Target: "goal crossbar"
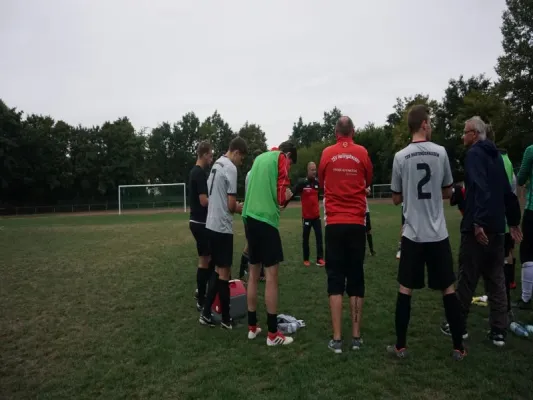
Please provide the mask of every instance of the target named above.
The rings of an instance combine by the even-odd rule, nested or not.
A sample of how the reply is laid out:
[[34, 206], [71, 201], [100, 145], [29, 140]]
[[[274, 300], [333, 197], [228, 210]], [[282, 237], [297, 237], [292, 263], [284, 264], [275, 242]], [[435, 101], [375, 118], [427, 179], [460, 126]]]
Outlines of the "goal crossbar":
[[125, 188], [143, 187], [147, 188], [152, 187], [179, 186], [183, 186], [183, 209], [185, 213], [187, 211], [186, 188], [186, 183], [163, 183], [161, 184], [144, 184], [122, 185], [118, 185], [118, 214], [121, 215], [122, 213], [121, 190]]

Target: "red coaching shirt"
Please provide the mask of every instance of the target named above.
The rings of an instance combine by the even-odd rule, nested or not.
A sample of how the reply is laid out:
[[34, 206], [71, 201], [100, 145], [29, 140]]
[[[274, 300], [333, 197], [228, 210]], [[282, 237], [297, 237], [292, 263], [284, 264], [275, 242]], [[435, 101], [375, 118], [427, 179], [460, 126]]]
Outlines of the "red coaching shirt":
[[318, 171], [319, 183], [324, 189], [324, 216], [325, 224], [354, 224], [365, 225], [366, 204], [366, 188], [371, 184], [373, 173], [373, 167], [367, 151], [364, 147], [354, 143], [352, 138], [344, 137], [339, 137], [336, 144], [328, 147], [323, 151]]

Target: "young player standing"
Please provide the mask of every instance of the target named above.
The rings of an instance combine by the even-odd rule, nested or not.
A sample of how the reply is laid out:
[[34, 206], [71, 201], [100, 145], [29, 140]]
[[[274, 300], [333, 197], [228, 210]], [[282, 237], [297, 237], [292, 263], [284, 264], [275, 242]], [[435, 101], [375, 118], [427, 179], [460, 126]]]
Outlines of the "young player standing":
[[307, 177], [296, 184], [292, 190], [294, 196], [301, 195], [302, 219], [303, 227], [302, 242], [304, 265], [310, 267], [310, 257], [309, 240], [311, 229], [313, 229], [315, 234], [317, 258], [316, 259], [316, 265], [322, 268], [325, 264], [323, 256], [322, 223], [321, 225], [319, 202], [319, 194], [320, 192], [318, 179], [316, 178], [317, 170], [315, 162], [309, 162], [307, 166]]
[[196, 242], [198, 256], [197, 281], [196, 298], [197, 296], [197, 308], [199, 312], [202, 308], [205, 300], [206, 288], [212, 271], [209, 267], [210, 257], [209, 240], [208, 233], [205, 226], [208, 210], [207, 169], [212, 163], [213, 156], [212, 147], [209, 142], [202, 142], [198, 145], [197, 152], [197, 159], [196, 164], [191, 170], [189, 176], [189, 193], [190, 215], [189, 228]]
[[210, 238], [211, 256], [216, 268], [199, 321], [203, 325], [214, 326], [211, 316], [211, 308], [216, 295], [219, 295], [222, 314], [221, 327], [227, 329], [232, 329], [233, 325], [230, 316], [230, 295], [229, 282], [233, 257], [233, 214], [242, 212], [242, 204], [237, 202], [236, 198], [237, 192], [237, 167], [241, 165], [247, 150], [247, 144], [241, 137], [237, 137], [230, 142], [228, 151], [213, 164], [207, 183], [209, 194], [209, 204], [206, 225]]
[[360, 331], [363, 302], [365, 293], [364, 266], [366, 234], [365, 219], [367, 201], [366, 196], [366, 187], [372, 182], [373, 168], [366, 148], [353, 143], [354, 125], [350, 117], [342, 116], [337, 122], [335, 129], [337, 143], [323, 150], [319, 167], [319, 181], [324, 189], [324, 207], [327, 287], [332, 324], [333, 336], [328, 345], [329, 349], [336, 353], [342, 353], [342, 301], [345, 291], [349, 298], [352, 320], [352, 334], [351, 349], [358, 350], [363, 344]]
[[446, 151], [443, 147], [431, 142], [431, 127], [428, 107], [422, 105], [412, 106], [408, 114], [408, 126], [413, 139], [409, 145], [395, 154], [392, 173], [391, 188], [393, 192], [393, 201], [396, 206], [403, 201], [405, 221], [402, 238], [400, 260], [398, 274], [399, 292], [397, 297], [395, 322], [396, 330], [396, 344], [387, 347], [387, 351], [401, 358], [406, 357], [406, 340], [411, 308], [411, 298], [413, 289], [419, 289], [425, 286], [425, 267], [427, 266], [428, 288], [442, 291], [445, 313], [450, 326], [453, 342], [453, 359], [462, 360], [466, 354], [462, 341], [462, 322], [459, 302], [455, 294], [454, 284], [455, 280], [452, 255], [443, 207], [443, 198], [447, 199], [451, 197], [453, 181], [450, 165]]
[[261, 331], [257, 322], [257, 291], [261, 265], [264, 265], [266, 279], [265, 296], [268, 329], [267, 346], [287, 345], [293, 342], [292, 337], [285, 337], [278, 329], [277, 320], [278, 286], [278, 266], [284, 259], [279, 227], [280, 209], [292, 195], [290, 188], [289, 171], [291, 163], [297, 163], [297, 152], [295, 146], [289, 142], [284, 142], [279, 146], [279, 150], [270, 151], [262, 154], [256, 158], [251, 170], [242, 215], [244, 220], [249, 251], [249, 276], [247, 290], [248, 318], [248, 339], [254, 339]]

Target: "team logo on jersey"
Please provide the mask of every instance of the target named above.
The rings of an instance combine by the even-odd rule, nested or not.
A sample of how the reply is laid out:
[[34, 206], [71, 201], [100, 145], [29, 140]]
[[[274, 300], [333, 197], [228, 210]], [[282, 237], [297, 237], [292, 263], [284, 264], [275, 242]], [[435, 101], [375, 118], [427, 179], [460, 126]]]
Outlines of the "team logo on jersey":
[[345, 148], [349, 145], [348, 144], [347, 142], [343, 142], [342, 146]]

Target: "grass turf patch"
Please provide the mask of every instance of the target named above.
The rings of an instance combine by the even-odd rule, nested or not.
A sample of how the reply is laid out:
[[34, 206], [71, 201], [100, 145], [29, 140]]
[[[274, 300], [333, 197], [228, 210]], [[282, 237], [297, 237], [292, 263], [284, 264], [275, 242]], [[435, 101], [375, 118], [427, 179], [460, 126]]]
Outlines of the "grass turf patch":
[[[303, 399], [376, 398], [443, 399], [530, 398], [533, 387], [530, 370], [533, 357], [533, 341], [510, 336], [506, 348], [497, 349], [485, 340], [488, 309], [473, 306], [469, 324], [469, 357], [459, 364], [450, 360], [451, 339], [440, 335], [439, 326], [444, 313], [440, 294], [427, 290], [415, 291], [408, 337], [411, 358], [407, 360], [392, 359], [385, 354], [385, 346], [394, 342], [394, 320], [397, 262], [394, 258], [399, 235], [400, 209], [389, 205], [371, 205], [375, 257], [367, 256], [365, 264], [367, 286], [362, 331], [365, 343], [361, 351], [335, 355], [326, 348], [330, 330], [325, 271], [315, 266], [306, 268], [302, 266], [300, 209], [288, 209], [282, 213], [281, 229], [286, 261], [281, 265], [279, 310], [305, 320], [308, 326], [295, 334], [295, 344], [285, 348], [267, 348], [264, 336], [254, 341], [247, 341], [245, 325], [231, 332], [199, 326], [193, 298], [197, 261], [195, 245], [188, 228], [188, 217], [183, 214], [85, 216], [81, 217], [50, 217], [0, 220], [0, 397], [14, 399], [32, 398], [47, 399], [125, 399], [138, 398], [169, 399], [193, 399], [246, 398], [251, 390], [255, 399], [272, 398]], [[459, 244], [459, 212], [447, 207], [448, 226], [455, 255]], [[242, 222], [235, 218], [234, 276], [237, 272], [244, 239]], [[266, 313], [261, 292], [258, 313], [260, 324], [266, 328]], [[350, 336], [348, 305], [345, 300], [344, 334], [347, 340]], [[533, 315], [524, 311], [519, 317], [525, 322], [533, 323]], [[311, 257], [315, 256], [314, 237], [311, 233]]]

